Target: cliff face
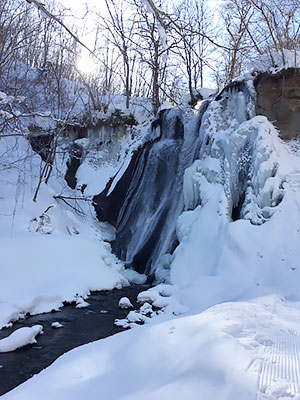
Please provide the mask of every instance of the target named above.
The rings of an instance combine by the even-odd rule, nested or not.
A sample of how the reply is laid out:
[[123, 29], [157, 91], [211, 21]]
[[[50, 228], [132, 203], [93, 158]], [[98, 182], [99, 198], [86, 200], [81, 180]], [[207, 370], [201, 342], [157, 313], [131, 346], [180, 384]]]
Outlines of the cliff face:
[[258, 75], [254, 81], [257, 94], [256, 109], [256, 115], [264, 115], [278, 127], [280, 131], [280, 137], [285, 140], [289, 140], [299, 135], [300, 131], [300, 68], [291, 68], [283, 70], [276, 74], [264, 73]]

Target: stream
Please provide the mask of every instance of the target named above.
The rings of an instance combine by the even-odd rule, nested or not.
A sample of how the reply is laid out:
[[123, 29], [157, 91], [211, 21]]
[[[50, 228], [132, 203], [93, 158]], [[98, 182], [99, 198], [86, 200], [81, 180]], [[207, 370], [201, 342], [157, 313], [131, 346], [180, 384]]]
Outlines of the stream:
[[[120, 309], [118, 303], [121, 297], [128, 297], [133, 305], [134, 309], [138, 308], [136, 301], [137, 296], [140, 292], [148, 289], [150, 285], [136, 285], [117, 289], [109, 291], [93, 292], [86, 300], [90, 306], [80, 309], [71, 304], [66, 305], [59, 311], [31, 316], [13, 323], [13, 327], [0, 330], [0, 339], [8, 336], [14, 331], [19, 328], [38, 324], [43, 325], [43, 334], [36, 337], [37, 343], [30, 345], [9, 353], [0, 353], [0, 396], [16, 387], [51, 364], [60, 356], [66, 352], [74, 348], [87, 343], [107, 337], [124, 330], [123, 328], [114, 325], [114, 320], [124, 318], [128, 315], [128, 310]], [[54, 322], [58, 322], [62, 324], [63, 328], [54, 328], [50, 325]]]

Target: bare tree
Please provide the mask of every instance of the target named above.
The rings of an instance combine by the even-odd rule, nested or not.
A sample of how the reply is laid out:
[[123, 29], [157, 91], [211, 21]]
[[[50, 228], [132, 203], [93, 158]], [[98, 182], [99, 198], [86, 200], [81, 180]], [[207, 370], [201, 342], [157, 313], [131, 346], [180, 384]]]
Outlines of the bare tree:
[[106, 5], [109, 17], [105, 17], [98, 15], [99, 19], [99, 23], [102, 28], [102, 33], [108, 43], [111, 43], [119, 53], [122, 61], [122, 73], [120, 77], [122, 81], [126, 98], [126, 108], [129, 108], [129, 104], [132, 93], [133, 76], [136, 60], [135, 43], [133, 39], [134, 33], [134, 21], [128, 22], [126, 15], [130, 12], [128, 7], [125, 2], [117, 0], [105, 0]]
[[227, 43], [229, 50], [225, 51], [225, 72], [224, 83], [226, 84], [233, 80], [237, 76], [241, 73], [242, 68], [245, 58], [249, 59], [249, 52], [252, 48], [249, 44], [249, 38], [247, 35], [247, 31], [251, 23], [251, 19], [253, 16], [253, 9], [247, 0], [228, 0], [224, 10], [223, 16], [224, 24], [226, 30], [228, 43]]
[[206, 0], [186, 0], [175, 9], [175, 15], [177, 16], [176, 23], [177, 28], [175, 32], [179, 37], [179, 42], [174, 51], [175, 55], [179, 57], [182, 68], [186, 76], [188, 88], [190, 96], [190, 103], [194, 104], [196, 100], [195, 97], [195, 91], [199, 86], [203, 88], [204, 78], [204, 72], [205, 68], [209, 68], [209, 54], [211, 45], [207, 38], [212, 33], [213, 27], [213, 15], [208, 5]]
[[136, 23], [137, 29], [137, 34], [140, 38], [140, 42], [137, 48], [139, 55], [139, 60], [150, 71], [144, 75], [148, 78], [148, 83], [151, 79], [151, 95], [154, 114], [160, 105], [163, 98], [170, 98], [168, 88], [168, 83], [169, 71], [172, 66], [169, 56], [170, 56], [170, 52], [175, 46], [179, 39], [175, 37], [167, 37], [171, 23], [166, 24], [162, 27], [160, 22], [148, 9], [141, 1], [135, 0], [136, 11], [138, 16]]
[[[0, 76], [4, 69], [20, 57], [20, 53], [26, 48], [28, 47], [28, 38], [31, 38], [39, 32], [38, 25], [32, 22], [31, 13], [28, 6], [19, 0], [2, 0], [0, 4]], [[24, 33], [26, 30], [26, 36]]]
[[227, 83], [240, 74], [246, 63], [262, 55], [269, 55], [269, 61], [274, 67], [278, 62], [278, 55], [281, 55], [281, 62], [285, 64], [285, 49], [291, 50], [296, 49], [299, 45], [300, 4], [299, 0], [227, 0], [221, 10], [225, 31], [224, 36], [228, 50], [223, 50], [221, 56], [224, 60], [224, 67], [222, 83]]
[[285, 62], [285, 58], [283, 49], [291, 50], [296, 48], [299, 44], [300, 4], [299, 0], [278, 0], [280, 1], [268, 0], [264, 1], [258, 0], [248, 0], [255, 12], [257, 20], [257, 27], [256, 32], [253, 32], [252, 37], [255, 38], [252, 43], [256, 44], [256, 48], [260, 48], [262, 53], [268, 53], [273, 63], [272, 51], [274, 50], [282, 53], [282, 61]]

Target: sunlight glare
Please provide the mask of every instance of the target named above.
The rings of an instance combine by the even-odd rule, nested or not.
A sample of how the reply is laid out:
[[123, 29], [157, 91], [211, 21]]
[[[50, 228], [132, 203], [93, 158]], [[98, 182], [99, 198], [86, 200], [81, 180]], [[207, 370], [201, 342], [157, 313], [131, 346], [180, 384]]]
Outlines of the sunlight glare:
[[94, 72], [96, 70], [97, 66], [97, 65], [93, 59], [93, 58], [88, 55], [85, 53], [84, 55], [83, 53], [77, 61], [76, 64], [77, 69], [82, 73], [86, 74], [90, 74]]

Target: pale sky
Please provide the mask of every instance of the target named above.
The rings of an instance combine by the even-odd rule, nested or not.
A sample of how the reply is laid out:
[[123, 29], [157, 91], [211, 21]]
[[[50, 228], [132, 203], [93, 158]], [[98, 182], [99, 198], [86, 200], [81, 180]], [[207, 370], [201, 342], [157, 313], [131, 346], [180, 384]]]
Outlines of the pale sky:
[[[87, 7], [91, 11], [96, 11], [102, 13], [106, 13], [106, 6], [104, 0], [89, 0], [85, 1], [77, 0], [59, 0], [60, 3], [67, 8], [70, 9], [70, 17], [64, 19], [65, 24], [70, 28], [75, 23], [79, 28], [78, 36], [80, 40], [92, 50], [93, 50], [95, 37], [94, 33], [95, 29], [95, 23], [93, 14], [91, 13], [86, 14]], [[87, 73], [92, 72], [96, 68], [97, 60], [93, 59], [90, 55], [88, 51], [81, 47], [81, 55], [78, 60], [77, 65], [78, 69], [82, 72]]]
[[[94, 35], [96, 24], [95, 19], [96, 19], [92, 12], [85, 15], [86, 10], [95, 11], [103, 15], [107, 15], [105, 0], [56, 0], [70, 10], [70, 17], [63, 20], [70, 29], [74, 23], [79, 26], [78, 38], [93, 51], [95, 35]], [[81, 50], [81, 55], [78, 60], [77, 65], [78, 69], [85, 73], [89, 73], [96, 69], [98, 61], [91, 56], [89, 52], [83, 48]], [[221, 0], [210, 0], [209, 5], [212, 9], [215, 9]], [[170, 0], [174, 2], [178, 0]], [[207, 76], [205, 80], [209, 80]]]

